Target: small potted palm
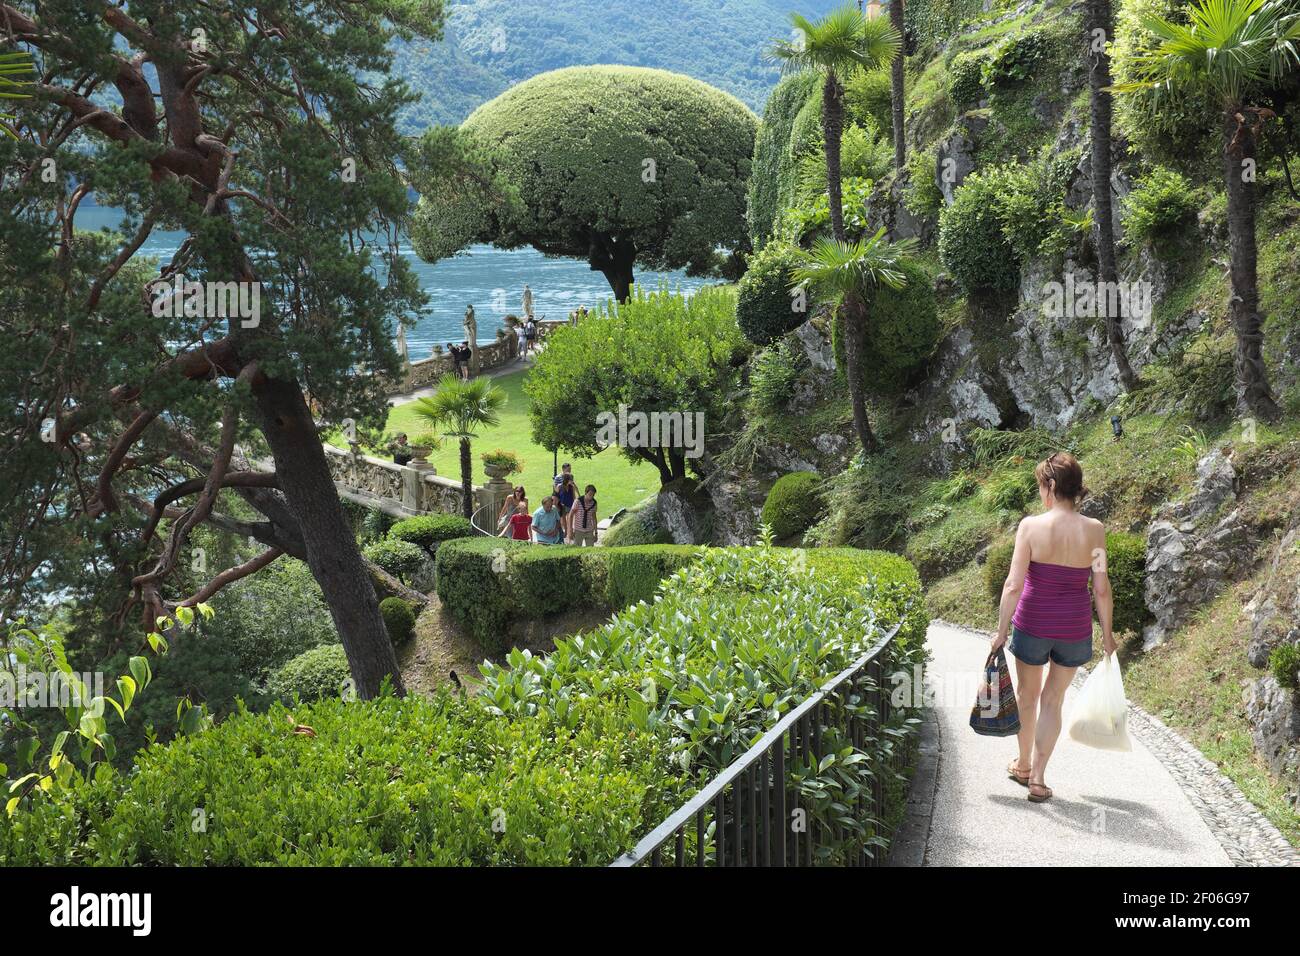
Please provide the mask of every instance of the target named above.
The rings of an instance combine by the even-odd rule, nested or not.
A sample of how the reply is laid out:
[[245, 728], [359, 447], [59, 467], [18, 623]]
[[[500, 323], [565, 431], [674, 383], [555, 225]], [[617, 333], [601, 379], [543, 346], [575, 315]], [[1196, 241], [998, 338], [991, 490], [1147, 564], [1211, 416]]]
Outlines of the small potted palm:
[[490, 478], [503, 479], [522, 470], [523, 463], [515, 453], [500, 449], [481, 454], [485, 472]]

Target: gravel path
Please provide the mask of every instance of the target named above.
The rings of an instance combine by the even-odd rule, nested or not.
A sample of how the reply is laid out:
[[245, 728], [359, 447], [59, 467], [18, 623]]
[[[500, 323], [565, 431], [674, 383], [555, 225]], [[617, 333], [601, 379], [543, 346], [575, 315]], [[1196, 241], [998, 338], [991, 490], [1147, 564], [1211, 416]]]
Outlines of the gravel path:
[[[967, 725], [987, 649], [982, 635], [935, 622], [929, 630], [928, 646], [933, 657], [926, 679], [936, 694], [934, 716], [938, 754], [930, 822], [924, 841], [923, 865], [1015, 865], [1230, 866], [1235, 862], [1185, 786], [1161, 759], [1168, 747], [1151, 747], [1144, 719], [1130, 720], [1133, 752], [1117, 753], [1095, 750], [1072, 741], [1064, 729], [1047, 771], [1047, 779], [1055, 797], [1041, 806], [1029, 803], [1026, 790], [1006, 776], [1005, 767], [1016, 751], [1014, 739], [979, 737]], [[1066, 697], [1065, 722], [1067, 727], [1078, 683]]]

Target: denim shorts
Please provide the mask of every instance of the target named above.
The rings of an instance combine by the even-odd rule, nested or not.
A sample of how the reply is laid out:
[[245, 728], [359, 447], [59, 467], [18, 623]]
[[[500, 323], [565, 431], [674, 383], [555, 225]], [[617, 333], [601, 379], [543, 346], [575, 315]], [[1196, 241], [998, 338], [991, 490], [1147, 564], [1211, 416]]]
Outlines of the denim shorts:
[[1033, 636], [1013, 626], [1010, 647], [1011, 654], [1024, 663], [1035, 666], [1045, 665], [1050, 660], [1063, 667], [1077, 667], [1088, 663], [1092, 656], [1092, 641], [1091, 634], [1086, 640], [1066, 640], [1044, 639]]

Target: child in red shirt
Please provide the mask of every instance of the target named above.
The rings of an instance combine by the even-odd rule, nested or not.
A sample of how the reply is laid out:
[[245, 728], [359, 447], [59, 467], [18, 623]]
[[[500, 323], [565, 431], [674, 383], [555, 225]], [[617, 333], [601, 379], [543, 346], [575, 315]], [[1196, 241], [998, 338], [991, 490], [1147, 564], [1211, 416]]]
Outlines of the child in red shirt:
[[510, 537], [515, 540], [527, 541], [531, 540], [531, 533], [532, 517], [528, 510], [528, 505], [526, 501], [520, 501], [517, 506], [515, 513], [510, 516], [507, 526], [501, 533], [503, 537], [506, 530], [510, 530]]

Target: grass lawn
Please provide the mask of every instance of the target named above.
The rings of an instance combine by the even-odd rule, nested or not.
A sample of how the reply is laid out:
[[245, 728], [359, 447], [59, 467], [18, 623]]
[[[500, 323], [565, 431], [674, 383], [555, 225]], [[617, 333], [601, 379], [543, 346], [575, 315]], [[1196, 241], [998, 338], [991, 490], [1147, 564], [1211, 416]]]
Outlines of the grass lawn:
[[[508, 479], [513, 484], [523, 483], [535, 508], [551, 489], [553, 452], [532, 442], [528, 400], [522, 389], [527, 369], [493, 378], [493, 383], [507, 395], [498, 427], [482, 430], [473, 443], [474, 482], [481, 485], [487, 481], [480, 454], [499, 448], [515, 452], [523, 462], [523, 472]], [[561, 448], [559, 462], [572, 461], [575, 479], [580, 489], [588, 483], [597, 485], [600, 517], [609, 517], [618, 509], [635, 505], [659, 489], [659, 478], [656, 469], [645, 462], [632, 463], [616, 448], [610, 447], [590, 459], [572, 457]], [[440, 476], [460, 479], [459, 442], [453, 439], [445, 439], [442, 448], [430, 454], [429, 459]], [[429, 430], [427, 424], [415, 416], [411, 404], [395, 406], [390, 412], [386, 427], [389, 434], [405, 431], [410, 436]]]

